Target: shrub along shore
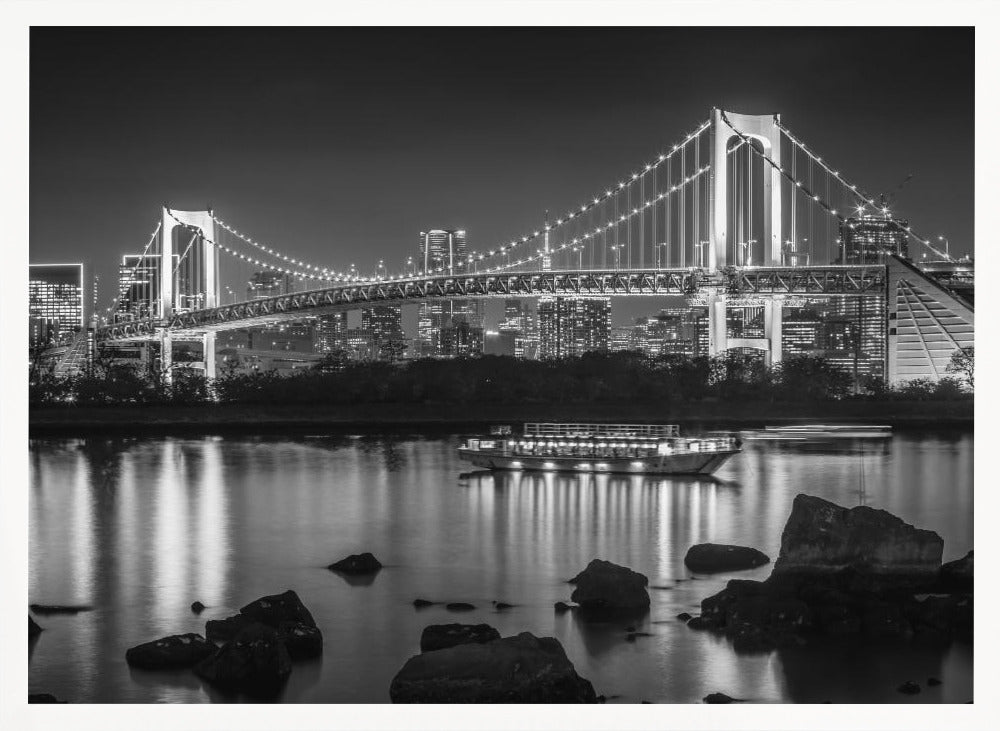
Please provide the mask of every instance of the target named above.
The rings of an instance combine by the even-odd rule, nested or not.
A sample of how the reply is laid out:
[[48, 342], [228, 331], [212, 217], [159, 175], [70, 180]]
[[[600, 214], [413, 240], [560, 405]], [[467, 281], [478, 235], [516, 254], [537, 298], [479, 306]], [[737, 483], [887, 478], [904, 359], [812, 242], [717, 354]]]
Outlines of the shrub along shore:
[[360, 426], [480, 425], [487, 422], [554, 421], [732, 422], [750, 425], [791, 420], [842, 420], [890, 423], [970, 425], [973, 418], [973, 394], [958, 381], [912, 382], [894, 389], [871, 379], [855, 394], [851, 378], [818, 357], [793, 357], [770, 369], [758, 361], [732, 352], [714, 359], [678, 357], [647, 358], [637, 353], [594, 353], [556, 361], [529, 361], [497, 356], [450, 360], [427, 359], [400, 363], [360, 363], [332, 358], [313, 369], [284, 377], [272, 372], [243, 373], [230, 369], [211, 382], [194, 370], [177, 368], [169, 380], [160, 372], [110, 363], [73, 378], [58, 379], [47, 373], [34, 374], [30, 388], [30, 424], [33, 431], [77, 430], [92, 427], [214, 427], [249, 428], [329, 425]]

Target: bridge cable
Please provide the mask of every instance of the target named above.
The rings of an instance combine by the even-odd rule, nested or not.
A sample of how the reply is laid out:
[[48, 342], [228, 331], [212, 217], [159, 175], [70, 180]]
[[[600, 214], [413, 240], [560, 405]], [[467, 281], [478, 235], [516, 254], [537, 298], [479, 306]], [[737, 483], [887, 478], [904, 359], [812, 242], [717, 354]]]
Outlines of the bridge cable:
[[[842, 223], [847, 223], [847, 219], [810, 189], [803, 187], [802, 182], [794, 179], [769, 156], [750, 145], [751, 149], [768, 164], [785, 178], [789, 180], [829, 214], [836, 217]], [[951, 257], [937, 249], [927, 240], [913, 232], [910, 226], [900, 227], [911, 237], [931, 250], [938, 255], [947, 260], [951, 260]], [[726, 114], [722, 111], [722, 118], [731, 129], [740, 137], [745, 140], [749, 139], [729, 121]]]

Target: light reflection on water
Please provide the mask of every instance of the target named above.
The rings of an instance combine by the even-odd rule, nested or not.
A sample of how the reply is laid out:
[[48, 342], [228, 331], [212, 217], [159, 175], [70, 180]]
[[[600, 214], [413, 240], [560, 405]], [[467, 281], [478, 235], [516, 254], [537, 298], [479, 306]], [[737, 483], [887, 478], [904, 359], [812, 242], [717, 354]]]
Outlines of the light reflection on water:
[[[547, 473], [471, 473], [455, 456], [456, 437], [379, 436], [265, 439], [229, 437], [33, 441], [31, 466], [29, 597], [33, 602], [93, 604], [92, 612], [38, 618], [46, 630], [31, 648], [29, 688], [79, 702], [192, 702], [223, 700], [189, 673], [131, 673], [123, 660], [126, 647], [167, 634], [204, 631], [204, 620], [224, 617], [255, 597], [294, 587], [310, 608], [325, 636], [326, 652], [322, 659], [296, 666], [283, 698], [295, 702], [385, 702], [392, 676], [417, 648], [424, 625], [452, 621], [489, 622], [507, 636], [523, 630], [559, 638], [579, 671], [601, 693], [626, 701], [695, 702], [712, 690], [760, 701], [962, 701], [971, 699], [972, 648], [961, 645], [941, 649], [894, 645], [876, 650], [840, 642], [823, 653], [800, 651], [737, 657], [726, 640], [689, 630], [674, 618], [680, 611], [696, 612], [701, 599], [720, 589], [730, 576], [690, 578], [681, 561], [690, 544], [711, 541], [757, 546], [774, 558], [794, 494], [807, 491], [849, 506], [864, 501], [944, 536], [946, 561], [972, 548], [972, 433], [900, 434], [882, 445], [852, 441], [820, 446], [751, 442], [713, 478], [664, 479]], [[651, 610], [637, 622], [583, 623], [574, 614], [554, 615], [552, 604], [571, 595], [568, 579], [596, 556], [629, 566], [650, 577]], [[361, 550], [372, 550], [387, 567], [372, 581], [350, 583], [323, 568], [332, 561]], [[417, 611], [410, 604], [415, 597], [476, 603], [477, 611], [456, 615], [437, 606]], [[909, 699], [893, 692], [899, 682], [940, 676], [946, 683]], [[632, 623], [653, 635], [625, 643], [625, 625]], [[196, 599], [209, 606], [200, 617], [188, 609]], [[492, 601], [513, 602], [515, 608], [497, 613]], [[764, 578], [769, 568], [740, 573], [740, 577]]]

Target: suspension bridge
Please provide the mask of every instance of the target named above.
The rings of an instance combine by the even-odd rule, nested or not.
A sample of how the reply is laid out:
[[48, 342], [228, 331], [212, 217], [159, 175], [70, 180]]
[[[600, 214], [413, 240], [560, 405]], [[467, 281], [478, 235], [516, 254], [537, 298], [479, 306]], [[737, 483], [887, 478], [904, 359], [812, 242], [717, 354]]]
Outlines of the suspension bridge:
[[[380, 304], [401, 304], [437, 299], [489, 297], [679, 295], [708, 308], [710, 355], [734, 346], [726, 327], [727, 309], [751, 302], [764, 308], [765, 337], [737, 344], [766, 350], [771, 362], [781, 361], [781, 314], [788, 297], [856, 297], [874, 300], [883, 314], [889, 378], [943, 373], [944, 363], [956, 348], [973, 342], [973, 307], [896, 255], [852, 264], [840, 232], [859, 218], [890, 215], [871, 194], [839, 172], [789, 130], [776, 115], [747, 115], [712, 109], [709, 117], [677, 142], [544, 226], [481, 250], [412, 264], [404, 271], [390, 273], [380, 265], [371, 275], [302, 259], [291, 250], [260, 242], [211, 211], [179, 211], [166, 207], [107, 311], [111, 323], [93, 332], [97, 345], [160, 341], [164, 366], [169, 365], [172, 340], [202, 339], [206, 374], [215, 375], [215, 333]], [[240, 284], [264, 270], [288, 281], [287, 291], [277, 296], [240, 299]], [[149, 289], [143, 309], [121, 314], [132, 283], [142, 279]], [[910, 244], [946, 261], [951, 257], [905, 224], [902, 228]]]

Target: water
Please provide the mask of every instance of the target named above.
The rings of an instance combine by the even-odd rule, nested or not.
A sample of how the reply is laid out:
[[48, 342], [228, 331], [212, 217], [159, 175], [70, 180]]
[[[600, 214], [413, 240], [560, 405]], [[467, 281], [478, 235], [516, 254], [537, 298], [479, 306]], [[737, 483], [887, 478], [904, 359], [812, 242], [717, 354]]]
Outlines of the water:
[[[805, 491], [845, 505], [870, 504], [941, 534], [947, 561], [973, 548], [973, 436], [971, 432], [898, 433], [882, 446], [856, 441], [814, 446], [751, 442], [711, 480], [536, 474], [461, 474], [469, 468], [455, 457], [458, 437], [413, 435], [37, 440], [31, 442], [29, 598], [37, 603], [94, 605], [93, 612], [37, 618], [46, 631], [30, 647], [30, 692], [49, 692], [72, 702], [204, 702], [225, 700], [189, 672], [155, 673], [131, 670], [123, 660], [126, 648], [167, 634], [204, 631], [204, 620], [225, 617], [256, 597], [295, 588], [326, 637], [323, 658], [296, 665], [282, 697], [285, 702], [387, 702], [390, 681], [408, 657], [418, 652], [421, 629], [432, 622], [487, 622], [506, 636], [523, 631], [559, 638], [580, 674], [614, 702], [695, 702], [713, 691], [762, 702], [963, 702], [972, 699], [972, 647], [958, 643], [942, 648], [901, 643], [869, 644], [839, 641], [826, 647], [738, 657], [725, 639], [690, 630], [674, 618], [681, 611], [697, 613], [700, 600], [722, 588], [729, 576], [691, 579], [681, 560], [690, 544], [709, 541], [756, 546], [775, 558], [794, 494]], [[651, 610], [636, 627], [653, 635], [626, 642], [623, 622], [593, 625], [552, 611], [555, 600], [568, 600], [573, 586], [564, 583], [596, 556], [632, 567], [651, 579]], [[324, 568], [334, 560], [369, 549], [387, 566], [372, 581], [353, 585]], [[478, 610], [457, 614], [438, 606], [417, 610], [410, 604], [414, 598], [473, 602]], [[923, 683], [931, 675], [945, 682], [916, 696], [899, 696], [894, 688], [909, 678]], [[739, 574], [747, 578], [765, 578], [770, 566]], [[197, 599], [209, 607], [198, 617], [188, 607]], [[493, 599], [517, 605], [497, 613]]]

